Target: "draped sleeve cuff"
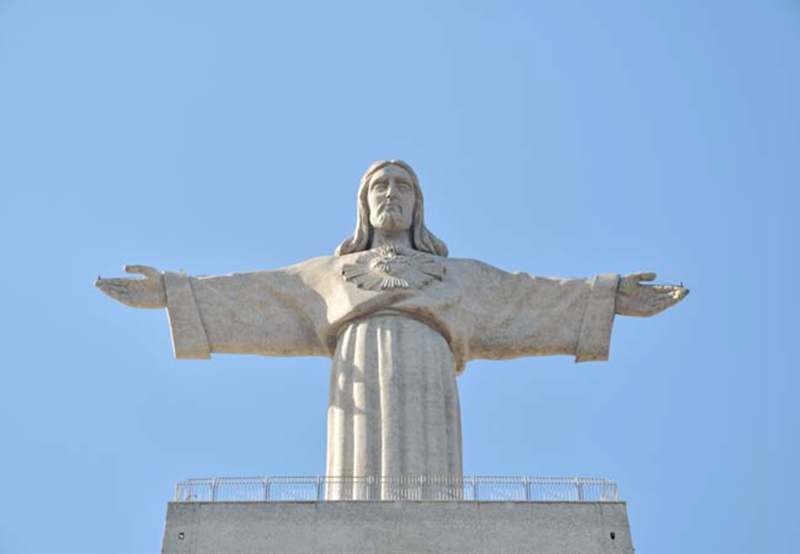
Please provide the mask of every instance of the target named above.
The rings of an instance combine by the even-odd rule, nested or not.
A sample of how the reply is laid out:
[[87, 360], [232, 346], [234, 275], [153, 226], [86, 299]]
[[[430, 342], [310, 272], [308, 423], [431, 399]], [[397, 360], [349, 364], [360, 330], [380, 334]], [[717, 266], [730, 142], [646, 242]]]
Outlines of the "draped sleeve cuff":
[[603, 361], [608, 360], [610, 339], [615, 311], [616, 294], [619, 281], [619, 276], [615, 274], [598, 275], [593, 279], [589, 297], [582, 321], [575, 353], [575, 362], [594, 361]]
[[167, 299], [168, 314], [175, 357], [179, 359], [209, 359], [211, 350], [204, 326], [197, 306], [189, 277], [181, 273], [165, 272], [164, 277]]

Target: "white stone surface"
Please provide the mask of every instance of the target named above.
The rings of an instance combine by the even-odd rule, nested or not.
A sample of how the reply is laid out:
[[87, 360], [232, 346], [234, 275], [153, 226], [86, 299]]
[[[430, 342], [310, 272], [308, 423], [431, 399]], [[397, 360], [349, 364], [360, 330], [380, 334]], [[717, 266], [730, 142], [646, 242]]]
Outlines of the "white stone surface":
[[476, 261], [436, 257], [444, 268], [443, 277], [420, 287], [394, 287], [376, 290], [359, 286], [343, 277], [343, 270], [364, 254], [316, 258], [282, 270], [202, 278], [166, 273], [165, 280], [175, 352], [178, 357], [208, 357], [210, 353], [247, 353], [267, 355], [320, 355], [333, 358], [328, 419], [327, 475], [461, 475], [461, 425], [455, 378], [468, 360], [480, 358], [501, 359], [529, 355], [570, 354], [583, 361], [607, 358], [618, 278], [614, 275], [588, 279], [550, 279], [506, 272]]
[[467, 361], [475, 359], [508, 359], [517, 357], [562, 354], [575, 356], [578, 361], [607, 360], [618, 279], [615, 274], [589, 279], [556, 279], [506, 272], [474, 260], [443, 258], [438, 260], [444, 267], [444, 277], [423, 287], [363, 289], [343, 277], [343, 267], [354, 263], [360, 254], [315, 258], [284, 269], [210, 277], [195, 278], [176, 273], [165, 273], [168, 308], [177, 358], [206, 358], [211, 353], [245, 353], [269, 356], [334, 356], [341, 333], [350, 323], [377, 313], [391, 313], [418, 320], [443, 336], [452, 351], [454, 373], [462, 373]]
[[633, 554], [625, 503], [515, 502], [327, 502], [316, 503], [266, 502], [262, 503], [173, 503], [169, 504], [162, 554], [423, 554]]
[[126, 270], [143, 274], [145, 279], [98, 279], [97, 286], [116, 299], [135, 307], [167, 307], [177, 358], [209, 358], [211, 353], [258, 354], [268, 356], [323, 356], [332, 358], [327, 470], [329, 475], [461, 475], [461, 429], [455, 378], [470, 360], [565, 354], [574, 355], [577, 361], [606, 360], [615, 313], [644, 316], [663, 310], [684, 297], [688, 290], [669, 285], [643, 286], [639, 282], [654, 278], [655, 274], [605, 275], [590, 279], [556, 279], [506, 272], [478, 261], [447, 258], [447, 246], [424, 226], [422, 194], [414, 171], [401, 161], [373, 163], [362, 179], [358, 195], [358, 219], [355, 234], [340, 245], [335, 256], [315, 258], [284, 269], [210, 277], [191, 277], [136, 265]]
[[[331, 377], [328, 419], [328, 443], [327, 475], [462, 475], [460, 412], [453, 354], [442, 334], [416, 319], [390, 312], [378, 313], [345, 325], [338, 341]], [[358, 498], [359, 486], [347, 491], [338, 486], [330, 497]]]

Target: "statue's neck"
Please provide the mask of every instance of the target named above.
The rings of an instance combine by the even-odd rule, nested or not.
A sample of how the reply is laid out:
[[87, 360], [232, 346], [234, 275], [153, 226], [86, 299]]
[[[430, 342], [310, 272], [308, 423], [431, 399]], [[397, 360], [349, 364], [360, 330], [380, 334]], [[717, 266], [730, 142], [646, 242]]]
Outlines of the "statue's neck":
[[371, 248], [377, 248], [383, 246], [398, 246], [402, 247], [413, 248], [413, 243], [410, 231], [394, 231], [378, 229], [373, 229], [373, 235], [371, 243]]

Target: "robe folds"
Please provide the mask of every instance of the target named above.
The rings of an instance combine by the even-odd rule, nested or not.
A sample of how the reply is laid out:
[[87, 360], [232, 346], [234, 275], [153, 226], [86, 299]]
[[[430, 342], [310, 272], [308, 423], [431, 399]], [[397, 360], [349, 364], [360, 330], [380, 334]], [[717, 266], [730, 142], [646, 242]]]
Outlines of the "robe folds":
[[328, 429], [327, 476], [334, 477], [432, 475], [460, 477], [462, 473], [460, 411], [455, 378], [472, 359], [507, 359], [528, 356], [567, 354], [579, 361], [607, 360], [619, 276], [604, 275], [589, 279], [557, 279], [506, 272], [474, 260], [445, 258], [419, 253], [442, 269], [435, 278], [405, 286], [361, 287], [347, 278], [362, 252], [343, 256], [319, 257], [283, 269], [209, 277], [190, 277], [180, 273], [164, 274], [174, 349], [177, 358], [209, 358], [211, 353], [242, 353], [272, 356], [322, 356], [332, 358]]

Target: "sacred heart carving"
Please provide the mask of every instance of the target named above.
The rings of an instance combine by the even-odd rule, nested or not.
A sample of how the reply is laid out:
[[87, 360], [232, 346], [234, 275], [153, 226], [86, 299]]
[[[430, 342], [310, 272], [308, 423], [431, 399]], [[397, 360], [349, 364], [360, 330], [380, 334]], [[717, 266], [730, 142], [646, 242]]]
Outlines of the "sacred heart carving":
[[386, 245], [368, 251], [356, 259], [354, 263], [345, 264], [342, 269], [344, 279], [363, 289], [377, 291], [398, 288], [421, 288], [435, 280], [442, 280], [445, 273], [445, 265], [434, 256], [426, 254], [405, 247]]

